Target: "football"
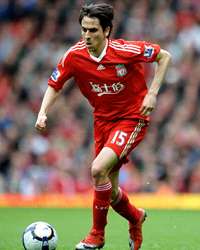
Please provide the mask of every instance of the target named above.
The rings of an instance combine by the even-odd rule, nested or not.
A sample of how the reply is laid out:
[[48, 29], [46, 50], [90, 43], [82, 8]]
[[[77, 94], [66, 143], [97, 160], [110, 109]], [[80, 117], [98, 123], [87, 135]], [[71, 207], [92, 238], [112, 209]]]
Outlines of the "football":
[[39, 221], [40, 222], [35, 222], [31, 224], [28, 226], [27, 227], [23, 233], [22, 238], [22, 242], [25, 250], [55, 250], [57, 246], [57, 241], [58, 239], [56, 231], [51, 225], [45, 222]]

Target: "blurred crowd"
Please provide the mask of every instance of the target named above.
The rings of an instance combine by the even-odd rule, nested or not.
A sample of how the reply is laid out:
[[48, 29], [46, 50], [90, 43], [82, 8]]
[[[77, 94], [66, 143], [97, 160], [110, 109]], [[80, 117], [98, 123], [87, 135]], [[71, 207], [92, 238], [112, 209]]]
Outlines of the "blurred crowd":
[[[58, 61], [68, 48], [80, 39], [80, 29], [78, 21], [80, 6], [91, 1], [73, 0], [0, 0], [0, 193], [20, 193], [28, 195], [50, 192], [72, 195], [77, 192], [86, 192], [91, 189], [90, 166], [94, 156], [93, 141], [93, 128], [92, 111], [87, 102], [81, 95], [72, 79], [66, 85], [62, 93], [49, 114], [48, 130], [42, 134], [33, 129], [42, 98], [47, 86], [47, 81]], [[157, 106], [151, 117], [151, 123], [146, 138], [130, 156], [129, 163], [122, 167], [120, 177], [120, 186], [129, 192], [150, 192], [165, 193], [200, 192], [200, 66], [200, 0], [195, 0], [115, 0], [106, 2], [111, 3], [115, 10], [114, 29], [111, 37], [132, 40], [145, 40], [157, 43], [172, 54], [172, 62], [164, 83], [159, 94]], [[147, 82], [151, 82], [153, 71], [152, 65], [145, 65]]]

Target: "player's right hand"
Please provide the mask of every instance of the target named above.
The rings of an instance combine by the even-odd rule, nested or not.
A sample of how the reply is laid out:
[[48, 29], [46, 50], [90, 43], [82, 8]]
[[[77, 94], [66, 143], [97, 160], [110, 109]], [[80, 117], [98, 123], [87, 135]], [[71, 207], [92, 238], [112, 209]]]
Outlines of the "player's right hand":
[[35, 124], [35, 128], [39, 131], [44, 131], [46, 129], [47, 123], [46, 124], [47, 120], [47, 115], [45, 114], [38, 114], [37, 120]]

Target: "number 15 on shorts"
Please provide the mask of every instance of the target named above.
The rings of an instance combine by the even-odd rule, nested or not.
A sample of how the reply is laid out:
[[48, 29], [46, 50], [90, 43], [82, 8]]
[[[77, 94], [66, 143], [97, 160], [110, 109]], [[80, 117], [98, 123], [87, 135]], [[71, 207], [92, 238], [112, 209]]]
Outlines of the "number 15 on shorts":
[[127, 136], [127, 133], [123, 132], [124, 131], [117, 130], [114, 135], [111, 141], [112, 144], [115, 144], [121, 146], [124, 144]]

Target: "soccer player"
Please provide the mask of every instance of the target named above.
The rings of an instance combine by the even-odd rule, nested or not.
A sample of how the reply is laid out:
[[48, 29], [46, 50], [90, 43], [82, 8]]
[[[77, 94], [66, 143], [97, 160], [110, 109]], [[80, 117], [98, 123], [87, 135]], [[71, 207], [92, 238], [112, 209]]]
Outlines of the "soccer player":
[[[38, 130], [43, 131], [47, 125], [47, 113], [54, 102], [60, 93], [65, 82], [73, 76], [75, 81], [83, 95], [87, 98], [89, 102], [94, 109], [94, 136], [96, 157], [91, 166], [91, 174], [94, 186], [93, 209], [93, 225], [88, 235], [76, 245], [76, 250], [91, 249], [99, 249], [103, 247], [105, 242], [105, 227], [107, 223], [107, 215], [110, 204], [115, 211], [129, 221], [129, 232], [130, 238], [129, 245], [131, 250], [137, 250], [141, 247], [142, 241], [142, 225], [146, 216], [144, 209], [140, 209], [131, 204], [126, 193], [120, 189], [118, 181], [119, 173], [122, 164], [128, 161], [127, 157], [132, 150], [143, 140], [149, 123], [149, 116], [155, 107], [158, 92], [170, 61], [171, 55], [165, 50], [160, 48], [159, 45], [143, 41], [126, 41], [122, 39], [109, 39], [112, 30], [113, 10], [112, 6], [104, 3], [87, 5], [82, 7], [80, 13], [79, 20], [81, 28], [82, 39], [69, 49], [67, 51], [59, 62], [55, 70], [48, 81], [48, 86], [44, 96], [35, 126]], [[154, 77], [148, 89], [144, 77], [144, 72], [142, 63], [151, 63], [157, 62]]]

